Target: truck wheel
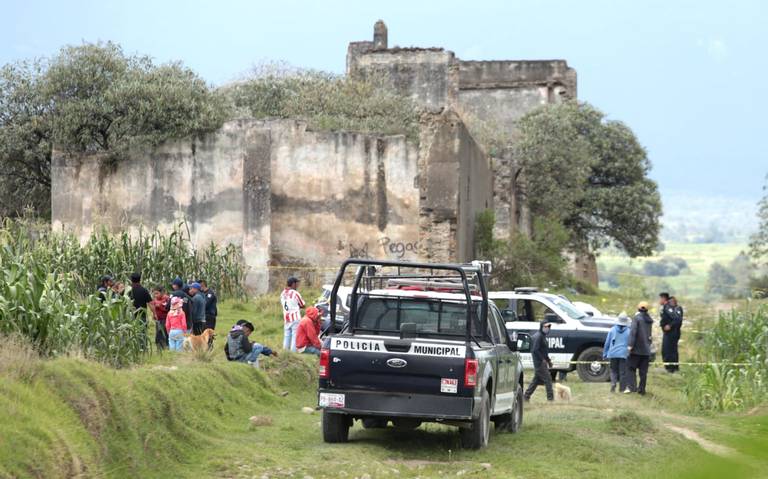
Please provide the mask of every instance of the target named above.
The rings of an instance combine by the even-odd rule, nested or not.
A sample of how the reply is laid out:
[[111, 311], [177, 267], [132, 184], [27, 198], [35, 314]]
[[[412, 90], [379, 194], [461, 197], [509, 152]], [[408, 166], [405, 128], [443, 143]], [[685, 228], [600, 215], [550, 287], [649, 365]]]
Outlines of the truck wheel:
[[323, 441], [329, 443], [342, 443], [348, 441], [349, 431], [351, 424], [351, 420], [346, 414], [338, 413], [331, 413], [324, 409], [322, 419]]
[[498, 416], [494, 419], [495, 429], [499, 432], [507, 432], [516, 433], [522, 425], [523, 413], [523, 394], [522, 387], [518, 385], [517, 391], [515, 397], [515, 404], [512, 412]]
[[482, 398], [480, 412], [477, 418], [471, 421], [471, 428], [464, 428], [460, 429], [460, 435], [462, 447], [469, 449], [479, 449], [488, 445], [490, 430], [490, 403], [487, 391], [484, 391]]
[[362, 419], [362, 424], [365, 429], [376, 429], [387, 428], [388, 420], [384, 418], [371, 417]]
[[609, 369], [607, 365], [602, 363], [602, 357], [603, 349], [599, 347], [591, 347], [584, 350], [579, 356], [577, 360], [585, 364], [577, 364], [577, 371], [580, 378], [585, 382], [606, 382], [609, 378]]
[[515, 404], [514, 409], [512, 414], [513, 418], [508, 428], [509, 432], [514, 433], [518, 432], [522, 428], [523, 420], [523, 409], [524, 401], [523, 390], [522, 386], [518, 385], [517, 390], [515, 397]]

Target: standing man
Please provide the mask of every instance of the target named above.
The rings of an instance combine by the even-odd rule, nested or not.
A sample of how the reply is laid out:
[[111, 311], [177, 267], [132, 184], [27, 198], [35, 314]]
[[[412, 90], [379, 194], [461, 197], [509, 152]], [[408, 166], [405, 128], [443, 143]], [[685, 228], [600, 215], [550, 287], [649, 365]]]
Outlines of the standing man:
[[198, 335], [202, 334], [206, 327], [206, 317], [205, 313], [206, 309], [206, 300], [202, 292], [200, 283], [194, 282], [189, 285], [189, 290], [191, 297], [190, 313], [192, 325], [192, 332], [194, 335]]
[[203, 280], [200, 280], [201, 290], [205, 296], [206, 303], [205, 310], [205, 315], [206, 329], [216, 329], [216, 323], [218, 311], [217, 310], [217, 299], [216, 292], [208, 286], [207, 281]]
[[131, 285], [129, 296], [132, 300], [134, 309], [133, 313], [135, 318], [139, 318], [143, 324], [141, 335], [143, 344], [145, 348], [147, 344], [147, 339], [146, 335], [147, 331], [147, 305], [152, 301], [152, 297], [147, 289], [141, 285], [141, 273], [135, 272], [130, 275]]
[[[636, 392], [645, 396], [646, 390], [647, 374], [650, 360], [652, 336], [651, 335], [653, 321], [648, 312], [648, 303], [644, 301], [638, 304], [638, 312], [634, 317], [631, 325], [628, 343], [629, 359], [628, 357], [629, 378], [627, 387], [624, 391], [624, 393]], [[639, 386], [637, 382], [637, 374], [638, 370], [640, 379]]]
[[529, 401], [531, 397], [538, 385], [544, 385], [546, 389], [547, 401], [553, 401], [554, 399], [552, 380], [549, 369], [551, 368], [552, 363], [548, 355], [548, 342], [546, 338], [551, 328], [551, 323], [542, 321], [540, 324], [539, 331], [534, 334], [531, 339], [531, 354], [535, 371], [534, 377], [524, 395], [525, 401]]
[[298, 278], [292, 276], [288, 278], [286, 287], [281, 294], [280, 299], [283, 310], [284, 328], [284, 338], [283, 349], [296, 352], [296, 334], [298, 326], [302, 316], [301, 310], [305, 305], [303, 299], [297, 290], [299, 282]]
[[190, 297], [183, 289], [184, 283], [179, 276], [172, 281], [171, 285], [172, 291], [168, 300], [167, 309], [169, 312], [171, 309], [171, 301], [173, 297], [179, 297], [182, 301], [182, 309], [186, 317], [187, 333], [191, 333], [192, 327], [190, 317]]
[[678, 371], [679, 365], [667, 363], [679, 363], [678, 345], [682, 323], [682, 308], [678, 306], [676, 300], [667, 293], [664, 292], [659, 295], [659, 301], [661, 313], [660, 325], [663, 333], [662, 350], [662, 357], [667, 372], [674, 373]]

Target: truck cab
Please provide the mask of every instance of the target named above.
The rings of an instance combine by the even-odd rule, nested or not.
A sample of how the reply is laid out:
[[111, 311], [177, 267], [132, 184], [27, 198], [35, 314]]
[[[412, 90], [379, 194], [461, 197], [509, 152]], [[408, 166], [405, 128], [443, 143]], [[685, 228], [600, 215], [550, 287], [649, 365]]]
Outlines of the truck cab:
[[[606, 382], [609, 376], [609, 369], [602, 359], [603, 345], [610, 329], [617, 322], [610, 318], [595, 318], [586, 314], [566, 298], [562, 296], [539, 291], [535, 288], [518, 288], [512, 291], [498, 291], [489, 293], [489, 298], [499, 307], [508, 331], [531, 334], [539, 329], [539, 325], [543, 320], [552, 323], [551, 331], [547, 337], [550, 354], [553, 364], [552, 371], [577, 371], [582, 380], [588, 382]], [[531, 354], [521, 353], [524, 368], [533, 368]]]
[[[484, 277], [487, 267], [478, 263], [467, 265], [445, 265], [349, 259], [342, 265], [333, 288], [338, 290], [354, 268], [347, 318], [341, 331], [333, 331], [325, 338], [320, 357], [318, 403], [323, 410], [323, 437], [326, 442], [347, 442], [349, 429], [357, 419], [367, 428], [387, 427], [390, 422], [397, 428], [414, 428], [425, 422], [435, 422], [459, 427], [463, 446], [477, 449], [487, 445], [490, 435], [490, 422], [494, 422], [497, 431], [516, 432], [522, 425], [523, 401], [522, 397], [523, 371], [518, 349], [527, 349], [528, 336], [517, 337], [506, 329], [499, 309], [488, 300]], [[338, 308], [331, 304], [331, 326], [337, 325], [333, 317]], [[338, 295], [333, 291], [330, 296], [332, 304]]]

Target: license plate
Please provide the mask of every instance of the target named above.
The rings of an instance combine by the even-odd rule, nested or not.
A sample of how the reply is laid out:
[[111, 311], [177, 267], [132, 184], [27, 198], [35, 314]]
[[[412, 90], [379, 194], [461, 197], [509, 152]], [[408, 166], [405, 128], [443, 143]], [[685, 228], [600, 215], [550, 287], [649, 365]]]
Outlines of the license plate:
[[319, 398], [319, 406], [322, 407], [337, 408], [341, 408], [345, 407], [345, 394], [324, 393], [320, 393]]
[[441, 378], [441, 393], [447, 393], [456, 394], [458, 386], [458, 380], [449, 378]]

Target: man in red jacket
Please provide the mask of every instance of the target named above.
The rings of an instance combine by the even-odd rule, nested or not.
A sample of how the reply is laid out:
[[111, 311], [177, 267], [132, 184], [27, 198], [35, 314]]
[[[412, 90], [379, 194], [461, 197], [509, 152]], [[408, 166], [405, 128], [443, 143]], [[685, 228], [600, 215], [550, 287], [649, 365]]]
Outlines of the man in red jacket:
[[308, 307], [304, 316], [299, 323], [296, 335], [296, 346], [298, 351], [302, 353], [320, 355], [321, 344], [319, 337], [321, 327], [319, 310], [314, 307]]

